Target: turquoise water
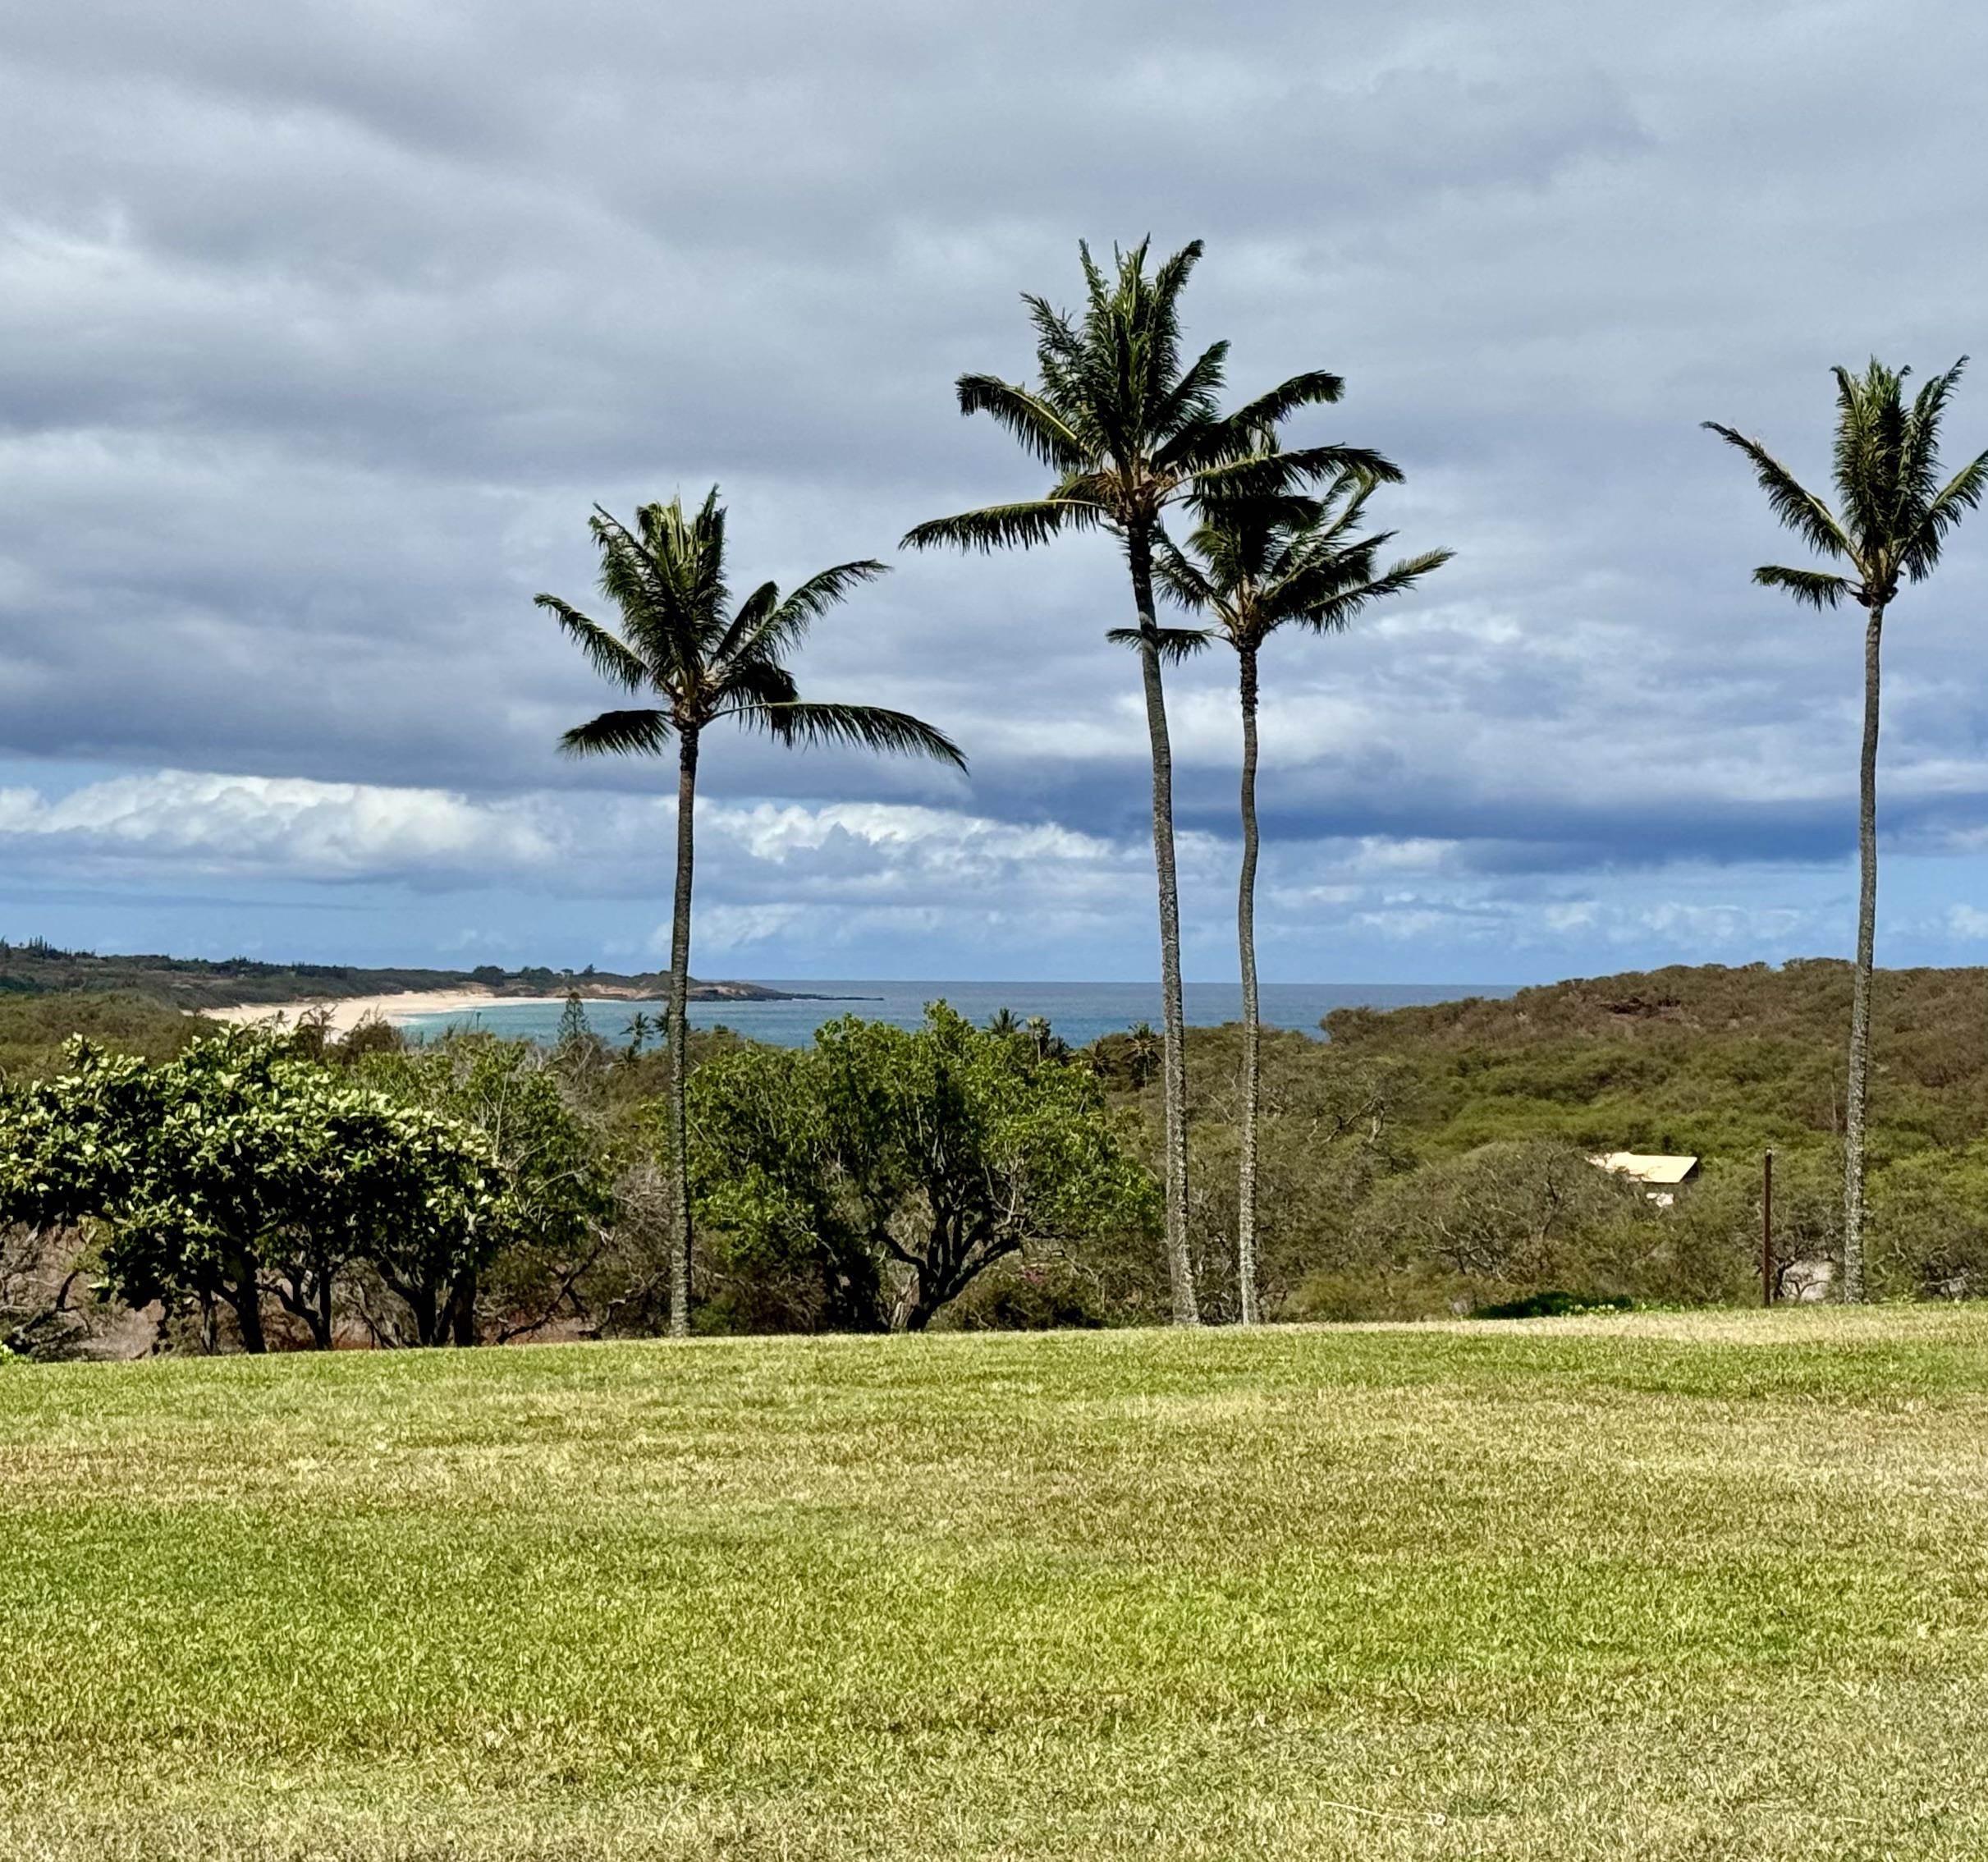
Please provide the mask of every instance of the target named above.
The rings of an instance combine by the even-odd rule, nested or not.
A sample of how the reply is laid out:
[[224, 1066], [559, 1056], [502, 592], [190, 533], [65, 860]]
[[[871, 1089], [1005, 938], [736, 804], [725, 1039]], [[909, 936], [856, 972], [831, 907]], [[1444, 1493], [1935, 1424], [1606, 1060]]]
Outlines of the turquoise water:
[[[1157, 1027], [1161, 1017], [1158, 984], [941, 981], [771, 982], [767, 986], [841, 999], [690, 1003], [689, 1011], [694, 1027], [723, 1024], [755, 1040], [784, 1046], [805, 1046], [819, 1025], [847, 1012], [909, 1027], [920, 1022], [927, 1002], [941, 998], [975, 1021], [984, 1021], [1005, 1007], [1020, 1019], [1042, 1015], [1062, 1038], [1079, 1046], [1144, 1020]], [[1317, 1034], [1322, 1017], [1334, 1008], [1361, 1006], [1383, 1008], [1453, 1000], [1468, 996], [1508, 997], [1516, 986], [1487, 984], [1373, 985], [1277, 984], [1261, 986], [1259, 1007], [1265, 1024]], [[419, 1016], [405, 1023], [410, 1032], [433, 1037], [452, 1027], [476, 1027], [510, 1038], [525, 1037], [548, 1043], [555, 1036], [561, 1011], [560, 1004], [495, 1004], [471, 1014]], [[1184, 988], [1184, 1007], [1189, 1024], [1212, 1025], [1240, 1018], [1239, 985], [1189, 983]], [[662, 1002], [586, 1002], [589, 1025], [612, 1043], [625, 1041], [632, 1015], [639, 1011], [654, 1020], [664, 1012]]]

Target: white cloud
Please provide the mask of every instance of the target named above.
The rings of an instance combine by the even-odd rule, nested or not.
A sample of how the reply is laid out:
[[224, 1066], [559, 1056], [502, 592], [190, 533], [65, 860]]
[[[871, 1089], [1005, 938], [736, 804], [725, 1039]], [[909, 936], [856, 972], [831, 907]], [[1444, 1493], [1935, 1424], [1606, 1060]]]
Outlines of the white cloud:
[[532, 819], [529, 804], [479, 805], [440, 791], [167, 770], [90, 783], [52, 799], [29, 788], [0, 790], [0, 841], [30, 856], [222, 873], [266, 873], [335, 881], [410, 876], [476, 880], [495, 869], [543, 869], [555, 854], [554, 842]]

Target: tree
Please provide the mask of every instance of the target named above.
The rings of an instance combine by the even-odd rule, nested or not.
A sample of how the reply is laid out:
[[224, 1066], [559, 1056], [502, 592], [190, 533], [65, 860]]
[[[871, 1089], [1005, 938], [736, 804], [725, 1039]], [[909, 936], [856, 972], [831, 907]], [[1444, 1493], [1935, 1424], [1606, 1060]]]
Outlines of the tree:
[[72, 1042], [63, 1074], [17, 1094], [0, 1141], [0, 1221], [98, 1225], [106, 1279], [128, 1304], [196, 1302], [211, 1346], [216, 1304], [234, 1311], [245, 1351], [264, 1351], [263, 1296], [272, 1293], [322, 1350], [332, 1343], [336, 1283], [346, 1268], [390, 1246], [458, 1260], [486, 1242], [498, 1190], [494, 1158], [474, 1131], [341, 1076], [283, 1039], [253, 1030], [232, 1030], [193, 1042], [177, 1058], [157, 1065]]
[[695, 1177], [703, 1216], [762, 1265], [807, 1257], [834, 1281], [828, 1303], [845, 1322], [919, 1331], [992, 1264], [1025, 1249], [1070, 1248], [1103, 1232], [1142, 1223], [1150, 1207], [1152, 1181], [1120, 1147], [1090, 1067], [1065, 1054], [1040, 1053], [1030, 1038], [983, 1031], [940, 1002], [915, 1031], [848, 1016], [822, 1027], [812, 1049], [746, 1049], [708, 1062], [694, 1081]]
[[557, 1061], [529, 1041], [506, 1041], [478, 1033], [456, 1036], [433, 1046], [369, 1057], [362, 1077], [396, 1101], [447, 1119], [483, 1140], [500, 1173], [501, 1191], [488, 1207], [474, 1249], [440, 1250], [412, 1236], [382, 1236], [367, 1255], [407, 1309], [415, 1342], [473, 1345], [488, 1331], [502, 1341], [539, 1330], [576, 1300], [575, 1287], [599, 1255], [613, 1206], [608, 1159], [599, 1133], [567, 1102]]
[[1257, 809], [1258, 663], [1262, 649], [1280, 628], [1298, 623], [1320, 635], [1343, 631], [1355, 614], [1375, 601], [1405, 590], [1450, 558], [1450, 551], [1433, 550], [1380, 569], [1377, 558], [1393, 533], [1360, 534], [1366, 506], [1377, 483], [1371, 473], [1342, 472], [1322, 496], [1213, 497], [1200, 500], [1200, 521], [1184, 550], [1163, 536], [1158, 541], [1157, 565], [1162, 586], [1174, 599], [1210, 623], [1202, 634], [1171, 636], [1180, 651], [1218, 636], [1237, 654], [1243, 742], [1240, 800], [1242, 855], [1238, 895], [1238, 927], [1244, 1027], [1243, 1084], [1239, 1136], [1237, 1272], [1240, 1320], [1252, 1325], [1260, 1319], [1257, 1237], [1257, 1120], [1261, 1091], [1260, 1034], [1253, 914], [1258, 849]]
[[578, 988], [571, 988], [566, 993], [557, 1033], [555, 1044], [557, 1048], [570, 1048], [588, 1043], [593, 1039], [593, 1030]]
[[601, 558], [600, 589], [619, 609], [619, 631], [603, 626], [553, 594], [536, 596], [602, 676], [632, 694], [648, 694], [661, 702], [651, 708], [610, 710], [565, 733], [561, 745], [568, 754], [661, 754], [674, 740], [678, 756], [676, 874], [666, 1039], [670, 1057], [669, 1153], [674, 1237], [670, 1301], [672, 1334], [689, 1331], [691, 1215], [685, 1162], [687, 1009], [694, 863], [694, 808], [701, 740], [710, 727], [726, 721], [764, 732], [781, 745], [842, 744], [882, 753], [925, 755], [964, 770], [965, 759], [948, 736], [906, 713], [871, 705], [802, 702], [786, 662], [819, 616], [886, 570], [877, 561], [849, 562], [816, 573], [785, 596], [768, 580], [734, 607], [726, 580], [726, 516], [715, 486], [699, 508], [687, 515], [680, 500], [639, 507], [633, 530], [598, 507], [590, 526]]
[[1067, 533], [1106, 530], [1122, 548], [1131, 578], [1148, 739], [1164, 1016], [1166, 1237], [1175, 1321], [1198, 1323], [1187, 1239], [1186, 1092], [1170, 750], [1161, 667], [1166, 643], [1154, 608], [1152, 547], [1166, 508], [1216, 487], [1270, 493], [1363, 464], [1381, 478], [1395, 475], [1385, 461], [1358, 449], [1322, 446], [1271, 456], [1260, 435], [1301, 406], [1336, 401], [1343, 383], [1322, 370], [1299, 374], [1225, 416], [1218, 408], [1228, 345], [1219, 342], [1183, 365], [1178, 301], [1203, 248], [1194, 241], [1148, 273], [1147, 240], [1102, 268], [1080, 245], [1087, 305], [1078, 321], [1035, 296], [1024, 297], [1035, 329], [1039, 384], [1029, 388], [980, 373], [961, 375], [956, 387], [962, 414], [987, 413], [1057, 478], [1047, 496], [920, 524], [903, 539], [911, 548], [948, 545], [977, 550], [1033, 546]]
[[1837, 414], [1833, 470], [1839, 509], [1806, 488], [1757, 440], [1714, 421], [1704, 424], [1746, 456], [1775, 516], [1820, 557], [1844, 566], [1834, 571], [1768, 565], [1754, 571], [1755, 584], [1784, 589], [1799, 603], [1823, 611], [1851, 600], [1865, 610], [1863, 718], [1859, 769], [1859, 905], [1844, 1108], [1844, 1298], [1853, 1303], [1864, 1298], [1865, 1159], [1877, 869], [1876, 794], [1881, 636], [1886, 613], [1903, 582], [1922, 582], [1935, 568], [1945, 537], [1988, 488], [1988, 452], [1941, 483], [1940, 422], [1967, 359], [1963, 357], [1949, 370], [1930, 378], [1908, 405], [1903, 388], [1910, 370], [1889, 369], [1872, 357], [1862, 375], [1836, 368]]

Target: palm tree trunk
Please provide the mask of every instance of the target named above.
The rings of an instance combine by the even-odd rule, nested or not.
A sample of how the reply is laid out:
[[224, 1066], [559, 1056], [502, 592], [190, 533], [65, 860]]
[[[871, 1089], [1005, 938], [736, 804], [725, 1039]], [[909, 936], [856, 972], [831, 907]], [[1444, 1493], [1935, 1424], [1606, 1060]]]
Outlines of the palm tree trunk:
[[698, 732], [689, 726], [680, 733], [676, 873], [668, 1015], [670, 1060], [670, 1189], [672, 1222], [670, 1291], [670, 1331], [672, 1337], [687, 1337], [689, 1332], [692, 1232], [687, 1152], [687, 1007], [694, 866], [694, 809], [698, 755]]
[[1843, 1299], [1857, 1304], [1864, 1299], [1865, 1149], [1876, 890], [1876, 775], [1880, 721], [1880, 663], [1884, 608], [1871, 608], [1866, 633], [1864, 713], [1860, 766], [1860, 891], [1845, 1108]]
[[1238, 1215], [1238, 1277], [1240, 1323], [1246, 1326], [1259, 1323], [1257, 1254], [1257, 1114], [1260, 1090], [1260, 1035], [1257, 967], [1253, 929], [1253, 907], [1258, 855], [1258, 833], [1256, 805], [1258, 685], [1257, 649], [1252, 645], [1240, 649], [1239, 690], [1243, 728], [1243, 755], [1240, 792], [1242, 856], [1238, 897], [1238, 924], [1244, 1025], [1243, 1079]]
[[1134, 526], [1127, 540], [1141, 635], [1140, 656], [1152, 762], [1153, 835], [1159, 910], [1163, 998], [1164, 1177], [1166, 1208], [1166, 1246], [1175, 1323], [1193, 1326], [1200, 1323], [1186, 1230], [1188, 1185], [1184, 1033], [1180, 952], [1179, 905], [1173, 820], [1171, 757], [1158, 647], [1158, 631], [1152, 586], [1150, 531]]

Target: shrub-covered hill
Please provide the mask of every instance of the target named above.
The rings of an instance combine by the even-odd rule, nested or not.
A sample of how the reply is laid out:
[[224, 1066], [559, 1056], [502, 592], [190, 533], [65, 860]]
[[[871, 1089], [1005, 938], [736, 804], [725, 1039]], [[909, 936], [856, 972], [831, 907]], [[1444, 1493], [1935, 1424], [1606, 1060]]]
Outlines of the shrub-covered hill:
[[[1783, 966], [1678, 968], [1531, 988], [1510, 998], [1331, 1015], [1326, 1043], [1266, 1031], [1259, 1182], [1265, 1300], [1283, 1316], [1406, 1317], [1549, 1291], [1688, 1303], [1759, 1297], [1761, 1153], [1776, 1152], [1774, 1247], [1784, 1292], [1824, 1284], [1839, 1245], [1840, 1109], [1850, 988], [1847, 964], [1807, 960]], [[1988, 1292], [1988, 970], [1880, 971], [1876, 993], [1871, 1173], [1873, 1278], [1882, 1292], [1928, 1296]], [[1241, 1030], [1233, 1025], [1191, 1034], [1193, 1248], [1210, 1315], [1227, 1316], [1232, 1296]], [[1705, 1160], [1701, 1177], [1660, 1215], [1630, 1185], [1594, 1170], [1587, 1158], [1614, 1149], [1693, 1153]], [[1159, 1115], [1155, 1043], [1113, 1036], [1095, 1048], [1097, 1061], [1156, 1144]]]
[[170, 1058], [208, 1025], [195, 1016], [142, 994], [114, 992], [0, 993], [0, 1080], [34, 1079], [56, 1072], [62, 1064], [63, 1043], [73, 1034], [84, 1035], [109, 1049], [157, 1061]]
[[[1795, 1149], [1833, 1138], [1839, 1130], [1852, 974], [1845, 962], [1809, 959], [1780, 966], [1683, 966], [1530, 988], [1506, 1000], [1476, 999], [1386, 1012], [1337, 1011], [1325, 1023], [1340, 1064], [1389, 1062], [1409, 1076], [1403, 1117], [1445, 1149], [1512, 1136], [1559, 1136], [1595, 1148], [1693, 1152], [1716, 1158], [1754, 1155], [1768, 1144]], [[1880, 1161], [1926, 1149], [1965, 1145], [1988, 1131], [1988, 969], [1881, 970], [1875, 991], [1873, 1116]]]

